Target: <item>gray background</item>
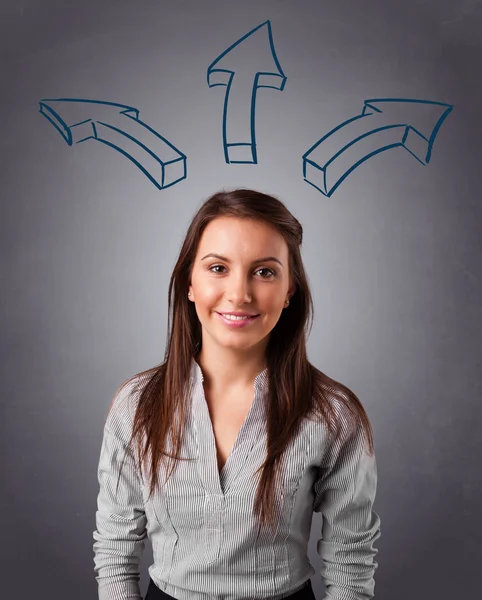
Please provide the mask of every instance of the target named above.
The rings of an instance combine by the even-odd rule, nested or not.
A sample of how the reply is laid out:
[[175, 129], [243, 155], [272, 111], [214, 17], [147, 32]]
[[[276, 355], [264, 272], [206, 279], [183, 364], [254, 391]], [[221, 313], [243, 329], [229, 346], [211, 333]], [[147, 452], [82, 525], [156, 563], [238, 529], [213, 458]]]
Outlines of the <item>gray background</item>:
[[[248, 186], [279, 196], [301, 222], [305, 232], [303, 255], [315, 301], [315, 321], [309, 341], [309, 358], [317, 367], [354, 390], [364, 404], [374, 428], [379, 480], [375, 508], [382, 518], [375, 596], [391, 600], [453, 599], [478, 595], [482, 554], [481, 485], [481, 223], [480, 182], [482, 2], [474, 0], [326, 0], [200, 1], [3, 0], [0, 38], [2, 61], [1, 209], [2, 457], [2, 598], [95, 599], [92, 544], [98, 486], [96, 475], [104, 420], [114, 391], [128, 376], [162, 361], [166, 336], [168, 280], [189, 221], [205, 197], [224, 187]], [[359, 113], [365, 99], [376, 97], [419, 98], [455, 105], [439, 132], [430, 164], [423, 166], [401, 147], [377, 155], [356, 169], [329, 199], [301, 179], [301, 155], [337, 124]], [[188, 179], [160, 192], [129, 160], [93, 140], [70, 147], [39, 111], [40, 98], [80, 97], [130, 104], [140, 109], [140, 117], [188, 156]], [[285, 91], [259, 90], [257, 110], [258, 165], [226, 165], [220, 134], [225, 89], [207, 87], [206, 68], [225, 48], [267, 19], [271, 19], [276, 53], [287, 78]], [[319, 515], [314, 515], [309, 558], [318, 572]], [[141, 591], [145, 594], [152, 549], [147, 544], [142, 565]], [[317, 599], [324, 597], [320, 574], [312, 580]]]

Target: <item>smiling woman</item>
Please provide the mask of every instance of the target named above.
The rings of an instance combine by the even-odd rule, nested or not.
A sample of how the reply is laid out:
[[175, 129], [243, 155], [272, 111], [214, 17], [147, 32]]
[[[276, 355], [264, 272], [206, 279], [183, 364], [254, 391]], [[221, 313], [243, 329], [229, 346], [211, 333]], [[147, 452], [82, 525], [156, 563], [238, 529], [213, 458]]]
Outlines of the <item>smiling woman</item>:
[[139, 560], [148, 534], [153, 546], [154, 563], [149, 567], [150, 581], [147, 600], [174, 598], [181, 600], [234, 600], [241, 597], [314, 599], [310, 578], [315, 572], [306, 556], [313, 512], [322, 512], [322, 537], [317, 546], [323, 565], [322, 574], [329, 597], [370, 598], [374, 595], [375, 542], [380, 535], [380, 518], [372, 509], [377, 487], [377, 470], [370, 422], [361, 402], [352, 391], [313, 366], [306, 356], [306, 331], [313, 314], [312, 300], [301, 256], [303, 227], [279, 199], [251, 190], [242, 189], [217, 193], [203, 203], [190, 224], [170, 281], [167, 347], [163, 363], [128, 379], [114, 396], [106, 422], [98, 470], [99, 490], [94, 549], [100, 600], [142, 599], [139, 590]]

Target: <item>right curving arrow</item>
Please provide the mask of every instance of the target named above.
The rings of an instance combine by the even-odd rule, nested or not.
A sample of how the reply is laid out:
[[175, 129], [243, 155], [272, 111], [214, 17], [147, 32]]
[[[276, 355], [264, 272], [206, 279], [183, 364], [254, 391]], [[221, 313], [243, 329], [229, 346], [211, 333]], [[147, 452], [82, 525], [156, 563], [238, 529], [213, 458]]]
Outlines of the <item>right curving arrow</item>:
[[330, 131], [311, 147], [303, 156], [303, 176], [306, 182], [312, 185], [326, 196], [330, 196], [350, 173], [363, 162], [382, 151], [399, 146], [403, 147], [425, 166], [430, 160], [433, 143], [441, 125], [453, 108], [450, 104], [423, 100], [392, 98], [365, 100], [361, 114], [345, 121]]

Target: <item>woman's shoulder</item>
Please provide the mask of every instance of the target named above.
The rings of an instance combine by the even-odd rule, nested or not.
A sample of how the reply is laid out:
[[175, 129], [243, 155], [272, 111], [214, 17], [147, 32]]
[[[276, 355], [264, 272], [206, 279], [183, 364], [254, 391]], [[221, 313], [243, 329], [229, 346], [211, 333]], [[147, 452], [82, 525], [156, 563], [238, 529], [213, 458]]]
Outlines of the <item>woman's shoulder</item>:
[[106, 428], [114, 432], [118, 426], [120, 421], [126, 421], [131, 411], [131, 406], [135, 401], [136, 395], [136, 391], [138, 387], [138, 380], [137, 376], [132, 376], [122, 382], [121, 384], [114, 393], [108, 409], [106, 421]]
[[345, 423], [348, 422], [353, 414], [353, 404], [357, 399], [353, 391], [343, 383], [329, 376], [324, 372], [312, 365], [314, 381], [313, 390], [313, 401], [315, 406], [319, 406], [320, 401], [329, 406], [338, 419]]
[[312, 404], [313, 412], [318, 418], [314, 419], [323, 429], [329, 431], [330, 437], [335, 446], [341, 443], [345, 443], [349, 440], [360, 435], [363, 429], [363, 424], [359, 414], [365, 409], [356, 395], [348, 386], [335, 379], [315, 367], [314, 369], [316, 382], [313, 387]]
[[105, 427], [112, 433], [126, 433], [131, 431], [141, 391], [147, 380], [147, 378], [144, 372], [132, 376], [122, 382], [115, 392], [109, 406]]

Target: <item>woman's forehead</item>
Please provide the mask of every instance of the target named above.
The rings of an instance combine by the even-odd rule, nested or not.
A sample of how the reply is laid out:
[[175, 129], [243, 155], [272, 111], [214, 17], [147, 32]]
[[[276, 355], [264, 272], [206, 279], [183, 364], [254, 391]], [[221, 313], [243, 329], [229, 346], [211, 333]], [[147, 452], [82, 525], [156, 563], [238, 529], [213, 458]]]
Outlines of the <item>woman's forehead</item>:
[[206, 227], [202, 234], [200, 243], [206, 243], [214, 239], [229, 242], [233, 240], [241, 241], [249, 237], [251, 242], [257, 242], [277, 244], [285, 243], [283, 238], [275, 227], [266, 223], [252, 219], [243, 219], [232, 217], [220, 217], [211, 221]]

